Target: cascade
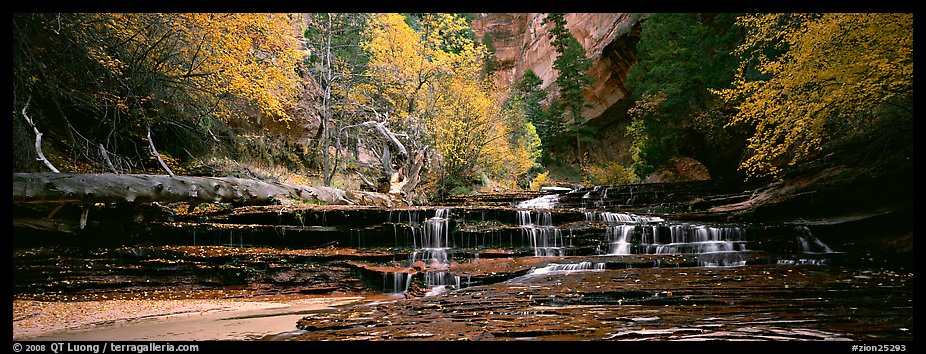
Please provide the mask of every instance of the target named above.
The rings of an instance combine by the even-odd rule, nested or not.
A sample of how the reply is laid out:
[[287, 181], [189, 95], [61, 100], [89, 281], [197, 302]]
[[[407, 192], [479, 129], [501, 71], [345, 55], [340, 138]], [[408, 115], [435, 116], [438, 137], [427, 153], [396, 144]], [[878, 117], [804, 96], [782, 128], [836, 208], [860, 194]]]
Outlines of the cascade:
[[536, 212], [536, 223], [532, 220], [533, 213], [529, 210], [518, 210], [517, 215], [518, 223], [522, 230], [522, 237], [528, 237], [532, 248], [534, 249], [535, 256], [565, 256], [565, 239], [562, 234], [562, 231], [554, 227], [552, 223], [552, 215], [550, 211], [546, 210], [541, 210]]
[[741, 253], [748, 251], [746, 247], [745, 232], [742, 228], [730, 226], [711, 226], [698, 224], [676, 223], [670, 224], [662, 223], [657, 225], [649, 224], [626, 224], [610, 226], [606, 229], [606, 238], [610, 245], [608, 255], [649, 254], [665, 255], [672, 254], [691, 254], [698, 255], [698, 263], [703, 266], [744, 266], [747, 258]]
[[551, 194], [519, 202], [514, 205], [515, 208], [532, 209], [549, 209], [553, 208], [558, 204], [559, 200], [559, 194]]
[[666, 221], [660, 217], [610, 212], [585, 212], [585, 220], [591, 222], [603, 222], [612, 223], [621, 222], [625, 223], [629, 222], [636, 223], [661, 222]]
[[609, 254], [616, 255], [627, 255], [631, 254], [631, 245], [629, 241], [630, 237], [635, 231], [636, 225], [619, 225], [606, 228], [606, 237], [610, 242]]
[[[601, 190], [601, 186], [594, 186], [591, 190], [585, 193], [581, 198], [583, 207], [588, 207], [589, 202], [593, 193], [597, 193]], [[593, 206], [598, 207], [602, 206], [604, 197], [600, 197], [602, 198], [597, 199], [593, 202]]]
[[826, 244], [814, 236], [809, 228], [805, 226], [796, 226], [797, 237], [797, 241], [800, 246], [803, 253], [810, 254], [817, 254], [824, 253], [822, 254], [837, 253]]
[[527, 275], [534, 275], [545, 274], [553, 272], [570, 272], [592, 270], [601, 270], [605, 269], [605, 263], [595, 263], [588, 261], [583, 261], [579, 263], [568, 264], [550, 263], [543, 267], [533, 268]]
[[410, 259], [410, 266], [419, 260], [424, 261], [433, 266], [445, 265], [449, 265], [448, 251], [450, 248], [449, 236], [450, 234], [448, 217], [449, 213], [449, 209], [436, 209], [434, 217], [428, 219], [418, 227], [412, 227], [413, 233], [413, 244], [415, 248]]
[[[409, 211], [408, 218], [413, 241], [414, 250], [409, 258], [409, 268], [413, 267], [417, 261], [427, 262], [429, 268], [445, 269], [450, 265], [449, 252], [451, 248], [449, 218], [450, 209], [443, 208], [435, 210], [435, 215], [423, 222], [418, 222], [418, 212]], [[424, 270], [424, 284], [431, 289], [427, 295], [435, 295], [444, 291], [446, 287], [451, 285], [460, 288], [460, 277], [444, 271], [433, 272], [429, 270]], [[393, 277], [393, 290], [398, 293], [407, 291], [412, 281], [412, 275], [404, 272], [394, 272]], [[401, 222], [401, 213], [396, 213], [395, 217], [391, 212], [388, 217], [390, 222]]]

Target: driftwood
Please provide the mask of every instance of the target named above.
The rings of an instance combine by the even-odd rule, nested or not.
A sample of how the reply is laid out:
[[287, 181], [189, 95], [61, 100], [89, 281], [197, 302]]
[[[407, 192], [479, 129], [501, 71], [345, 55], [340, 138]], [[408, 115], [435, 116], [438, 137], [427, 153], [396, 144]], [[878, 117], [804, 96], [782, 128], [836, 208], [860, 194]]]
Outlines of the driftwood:
[[27, 110], [31, 101], [31, 95], [22, 110], [21, 113], [29, 125], [33, 128], [35, 135], [35, 150], [37, 154], [37, 160], [42, 162], [48, 169], [57, 174], [59, 171], [44, 155], [42, 148], [42, 139], [43, 133], [41, 133], [35, 125], [32, 119], [27, 114]]
[[248, 205], [288, 204], [294, 202], [335, 205], [366, 205], [395, 206], [393, 197], [379, 193], [359, 192], [347, 192], [335, 188], [276, 183], [230, 177], [204, 177], [128, 174], [76, 174], [54, 173], [13, 173], [13, 203], [78, 203], [82, 204], [105, 203], [148, 203], [152, 202], [167, 203], [177, 202], [198, 203], [228, 203], [239, 206]]

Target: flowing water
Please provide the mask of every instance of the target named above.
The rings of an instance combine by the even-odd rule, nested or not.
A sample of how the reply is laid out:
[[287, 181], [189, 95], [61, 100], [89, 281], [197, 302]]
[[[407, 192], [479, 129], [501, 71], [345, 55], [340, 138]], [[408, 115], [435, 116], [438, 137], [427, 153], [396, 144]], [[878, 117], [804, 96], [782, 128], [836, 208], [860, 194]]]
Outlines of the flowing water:
[[[874, 256], [865, 252], [873, 242], [852, 241], [860, 236], [844, 228], [786, 223], [738, 224], [673, 219], [670, 215], [623, 209], [605, 201], [609, 188], [593, 188], [577, 195], [574, 202], [555, 194], [519, 202], [506, 207], [435, 207], [396, 209], [308, 209], [296, 212], [254, 210], [211, 219], [209, 223], [153, 226], [150, 239], [133, 239], [134, 244], [61, 247], [21, 247], [14, 251], [14, 298], [48, 301], [95, 301], [123, 296], [180, 298], [202, 296], [249, 297], [283, 293], [304, 296], [377, 292], [404, 299], [307, 315], [292, 326], [295, 331], [267, 338], [288, 340], [403, 339], [705, 340], [717, 339], [814, 340], [911, 340], [913, 335], [913, 260]], [[628, 202], [645, 197], [632, 189], [618, 196]]]

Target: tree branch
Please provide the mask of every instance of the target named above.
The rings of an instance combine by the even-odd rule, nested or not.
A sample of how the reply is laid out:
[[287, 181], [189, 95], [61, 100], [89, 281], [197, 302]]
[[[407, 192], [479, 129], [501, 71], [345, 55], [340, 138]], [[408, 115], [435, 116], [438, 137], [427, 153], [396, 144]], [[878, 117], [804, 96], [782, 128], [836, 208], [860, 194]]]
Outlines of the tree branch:
[[171, 169], [165, 163], [156, 149], [154, 145], [153, 141], [151, 137], [150, 124], [147, 127], [147, 136], [149, 144], [149, 148], [150, 152], [158, 161], [162, 167], [171, 177], [175, 176]]
[[33, 121], [27, 114], [27, 110], [31, 102], [31, 96], [29, 96], [26, 103], [21, 112], [21, 113], [27, 122], [33, 129], [36, 136], [35, 141], [35, 149], [38, 156], [36, 160], [42, 161], [46, 167], [48, 167], [52, 172], [57, 173], [61, 172], [44, 156], [41, 146], [41, 139], [43, 134], [38, 130]]
[[107, 152], [107, 151], [102, 143], [99, 143], [99, 146], [100, 152], [106, 164], [113, 173], [118, 174], [120, 173], [115, 169], [115, 168], [112, 163]]

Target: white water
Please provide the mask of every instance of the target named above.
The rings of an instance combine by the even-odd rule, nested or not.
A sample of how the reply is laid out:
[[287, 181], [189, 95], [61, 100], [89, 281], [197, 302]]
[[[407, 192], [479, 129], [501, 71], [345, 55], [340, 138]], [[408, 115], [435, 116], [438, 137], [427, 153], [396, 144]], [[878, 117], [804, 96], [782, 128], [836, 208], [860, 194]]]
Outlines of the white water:
[[550, 209], [555, 207], [559, 200], [559, 194], [552, 194], [519, 202], [515, 204], [515, 208], [534, 209]]
[[661, 222], [666, 221], [660, 217], [631, 214], [608, 212], [585, 212], [585, 220], [592, 222], [602, 222], [613, 223], [617, 222], [628, 223], [640, 223]]
[[425, 286], [432, 287], [436, 287], [440, 286], [444, 287], [449, 286], [453, 286], [458, 290], [461, 286], [461, 277], [448, 272], [426, 272], [424, 275], [424, 282]]
[[393, 293], [404, 293], [409, 287], [411, 283], [412, 278], [411, 274], [403, 272], [393, 272]]
[[[582, 197], [582, 203], [583, 207], [588, 207], [589, 202], [591, 199], [591, 194], [596, 193], [601, 190], [601, 186], [594, 186], [591, 190], [585, 193]], [[604, 195], [592, 203], [595, 207], [599, 207], [603, 205]], [[605, 195], [607, 190], [605, 189]]]
[[611, 241], [609, 250], [609, 254], [616, 255], [627, 255], [631, 254], [631, 245], [629, 241], [630, 237], [634, 232], [636, 225], [619, 225], [606, 228], [606, 238]]
[[556, 256], [565, 256], [566, 240], [563, 236], [562, 230], [558, 229], [553, 226], [551, 212], [542, 210], [536, 212], [536, 216], [529, 210], [520, 210], [516, 212], [519, 225], [522, 229], [522, 237], [528, 237], [532, 248], [534, 249], [535, 256], [541, 257]]
[[711, 226], [696, 224], [647, 225], [643, 224], [625, 224], [607, 227], [605, 236], [610, 244], [608, 254], [613, 255], [648, 254], [664, 255], [677, 254], [691, 254], [698, 255], [699, 265], [707, 267], [726, 266], [742, 266], [746, 264], [747, 258], [741, 253], [748, 251], [746, 247], [745, 233], [742, 228], [727, 226]]
[[779, 259], [776, 264], [783, 265], [825, 265], [828, 263], [828, 259]]
[[[410, 258], [410, 267], [418, 260], [425, 261], [432, 265], [449, 265], [448, 251], [450, 248], [449, 209], [436, 209], [434, 217], [427, 219], [423, 224], [418, 227], [412, 227], [413, 233], [413, 244], [415, 249]], [[418, 232], [414, 230], [421, 228]]]
[[826, 244], [814, 236], [809, 228], [805, 226], [796, 226], [797, 236], [797, 240], [802, 252], [808, 254], [817, 254], [824, 253], [822, 254], [837, 253]]
[[601, 270], [605, 269], [605, 263], [593, 263], [589, 261], [582, 261], [584, 262], [569, 264], [565, 264], [551, 263], [543, 267], [535, 268], [530, 271], [527, 275], [536, 275], [552, 273], [564, 273], [580, 271], [595, 270]]
[[[413, 267], [415, 262], [422, 261], [427, 262], [429, 268], [446, 269], [450, 264], [449, 254], [451, 249], [449, 220], [450, 210], [445, 208], [435, 210], [435, 215], [422, 223], [418, 223], [418, 211], [411, 211], [407, 214], [412, 236], [414, 249], [409, 260], [409, 267]], [[445, 291], [448, 286], [454, 286], [457, 290], [461, 285], [460, 277], [448, 272], [425, 271], [423, 274], [424, 278], [424, 285], [431, 288], [426, 296], [439, 294]], [[413, 274], [402, 272], [394, 272], [393, 277], [393, 290], [397, 293], [406, 292], [411, 284]], [[390, 222], [401, 222], [402, 213], [390, 213], [388, 217]]]

